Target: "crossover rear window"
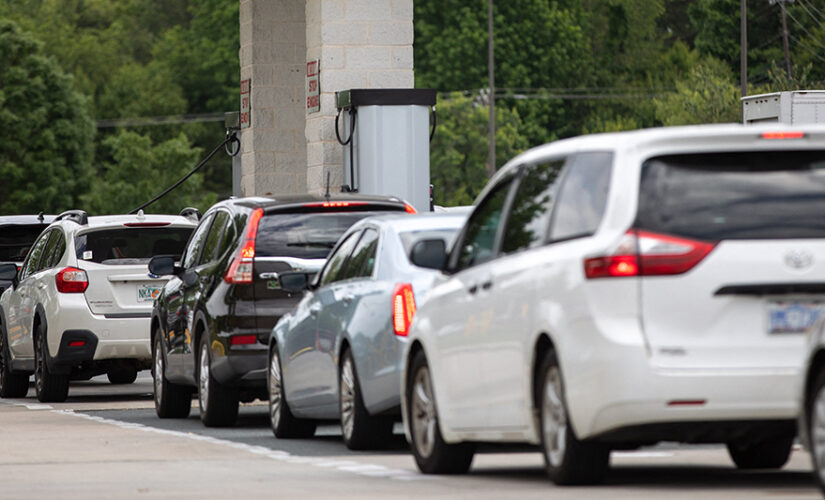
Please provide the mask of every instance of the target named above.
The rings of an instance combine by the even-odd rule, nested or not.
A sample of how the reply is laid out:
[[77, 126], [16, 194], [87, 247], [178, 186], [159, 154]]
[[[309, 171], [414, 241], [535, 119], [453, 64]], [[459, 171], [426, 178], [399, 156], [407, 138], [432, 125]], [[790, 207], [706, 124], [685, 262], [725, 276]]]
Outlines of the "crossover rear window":
[[36, 224], [32, 225], [16, 225], [0, 226], [0, 262], [23, 262], [30, 247], [41, 233], [47, 226], [47, 224]]
[[255, 248], [255, 257], [281, 257], [285, 256], [310, 259], [325, 259], [342, 234], [353, 224], [363, 218], [380, 214], [380, 212], [327, 212], [325, 213], [278, 213], [264, 216], [259, 225]]
[[819, 238], [825, 236], [825, 151], [758, 151], [674, 155], [655, 157], [645, 162], [642, 173], [637, 228], [701, 240]]
[[75, 237], [75, 247], [78, 260], [88, 261], [105, 264], [120, 265], [125, 265], [148, 262], [154, 255], [181, 255], [193, 228], [161, 227], [138, 227], [130, 228], [105, 229], [85, 233]]

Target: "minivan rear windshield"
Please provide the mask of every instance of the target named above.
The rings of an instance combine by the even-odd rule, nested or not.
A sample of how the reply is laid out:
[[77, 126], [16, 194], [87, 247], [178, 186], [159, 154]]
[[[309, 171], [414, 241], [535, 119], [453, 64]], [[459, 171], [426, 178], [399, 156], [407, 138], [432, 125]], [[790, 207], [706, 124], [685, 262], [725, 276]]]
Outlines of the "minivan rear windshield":
[[378, 215], [384, 212], [335, 212], [319, 213], [280, 213], [263, 216], [259, 225], [255, 248], [255, 257], [292, 257], [310, 259], [325, 259], [340, 237], [349, 227], [359, 220], [374, 215]]
[[146, 263], [155, 255], [181, 255], [193, 228], [167, 227], [136, 227], [128, 228], [105, 229], [85, 233], [75, 237], [76, 258], [80, 260], [113, 265], [124, 265]]
[[715, 241], [726, 239], [764, 239], [825, 238], [825, 151], [760, 151], [690, 154], [661, 156], [650, 159], [643, 164], [638, 214], [636, 226], [641, 229], [702, 240]]
[[16, 225], [0, 226], [0, 262], [23, 262], [30, 247], [48, 224]]

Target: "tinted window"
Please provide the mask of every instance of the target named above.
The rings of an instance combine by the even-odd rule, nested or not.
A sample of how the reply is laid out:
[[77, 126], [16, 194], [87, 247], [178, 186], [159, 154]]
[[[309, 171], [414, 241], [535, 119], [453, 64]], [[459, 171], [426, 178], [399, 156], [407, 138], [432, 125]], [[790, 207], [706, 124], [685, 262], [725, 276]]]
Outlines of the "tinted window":
[[58, 263], [64, 252], [66, 247], [65, 238], [61, 230], [56, 228], [51, 231], [49, 239], [44, 250], [39, 269], [46, 269], [54, 267]]
[[590, 235], [595, 232], [604, 214], [611, 177], [612, 163], [612, 153], [602, 152], [578, 154], [569, 160], [570, 165], [562, 181], [561, 190], [558, 196], [551, 231], [551, 240], [561, 240]]
[[39, 264], [44, 248], [50, 235], [48, 232], [39, 237], [32, 247], [23, 265], [21, 272], [21, 281], [32, 274], [37, 272]]
[[429, 239], [442, 239], [445, 243], [445, 248], [449, 249], [460, 227], [455, 228], [408, 231], [399, 233], [400, 238], [406, 255], [408, 258], [415, 244], [419, 241]]
[[330, 257], [322, 272], [320, 280], [320, 285], [325, 285], [339, 279], [347, 259], [356, 243], [360, 233], [355, 233], [347, 236], [346, 240], [342, 243]]
[[180, 255], [192, 230], [191, 228], [159, 227], [126, 227], [113, 229], [103, 229], [82, 234], [75, 237], [76, 256], [80, 260], [113, 265], [124, 265], [147, 262], [153, 255]]
[[502, 253], [511, 253], [522, 249], [531, 248], [539, 245], [544, 241], [549, 224], [551, 211], [557, 186], [556, 180], [564, 164], [564, 160], [557, 160], [527, 167], [523, 177], [520, 181], [509, 214], [502, 242]]
[[467, 228], [460, 246], [457, 266], [458, 270], [483, 263], [493, 258], [495, 254], [495, 241], [505, 202], [513, 179], [512, 175], [498, 184], [479, 204], [470, 217], [467, 223]]
[[47, 225], [36, 225], [12, 225], [0, 227], [0, 262], [22, 262], [25, 258], [31, 246]]
[[343, 233], [358, 220], [373, 215], [378, 215], [380, 212], [333, 212], [331, 213], [280, 213], [265, 216], [260, 222], [256, 244], [256, 257], [271, 257], [286, 256], [311, 259], [322, 259], [327, 257], [329, 253]]
[[204, 248], [201, 257], [199, 261], [201, 264], [213, 261], [219, 256], [218, 252], [220, 248], [221, 238], [229, 221], [229, 213], [222, 211], [218, 211], [204, 244]]
[[378, 232], [372, 229], [366, 229], [361, 238], [355, 247], [351, 256], [347, 263], [340, 279], [345, 279], [357, 277], [370, 277], [374, 268], [378, 241], [379, 241]]
[[662, 156], [650, 159], [643, 164], [637, 226], [648, 230], [703, 240], [790, 238], [824, 238], [825, 232], [825, 151], [760, 151]]

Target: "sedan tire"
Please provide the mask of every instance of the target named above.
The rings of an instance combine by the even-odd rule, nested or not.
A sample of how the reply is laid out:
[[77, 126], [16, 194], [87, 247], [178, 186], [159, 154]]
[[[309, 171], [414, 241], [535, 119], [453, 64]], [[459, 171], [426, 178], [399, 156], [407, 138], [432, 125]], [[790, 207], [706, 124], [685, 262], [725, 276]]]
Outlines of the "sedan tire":
[[191, 413], [192, 393], [191, 388], [171, 383], [166, 379], [165, 370], [166, 363], [161, 335], [160, 331], [156, 331], [154, 338], [153, 361], [152, 370], [153, 374], [154, 402], [158, 418], [185, 418]]
[[549, 476], [553, 482], [559, 485], [572, 485], [595, 484], [603, 481], [609, 466], [609, 448], [599, 443], [580, 441], [575, 435], [569, 421], [561, 372], [554, 352], [550, 351], [545, 356], [540, 369], [536, 386], [539, 391], [538, 396], [542, 451]]
[[422, 472], [430, 474], [463, 474], [469, 470], [475, 451], [475, 446], [471, 443], [448, 444], [444, 441], [439, 428], [438, 415], [428, 363], [423, 351], [418, 351], [412, 360], [406, 387], [406, 402], [411, 438], [411, 448], [418, 467]]
[[341, 418], [342, 436], [347, 448], [354, 450], [364, 450], [384, 447], [391, 440], [394, 422], [391, 418], [370, 415], [364, 404], [360, 385], [351, 352], [348, 348], [343, 354], [339, 376], [339, 407]]
[[811, 395], [811, 399], [807, 403], [805, 409], [806, 413], [805, 417], [809, 427], [808, 434], [810, 453], [814, 469], [814, 474], [821, 492], [825, 493], [825, 369], [821, 369], [817, 375]]
[[269, 359], [269, 371], [267, 379], [267, 385], [269, 397], [269, 408], [270, 422], [273, 433], [278, 439], [303, 438], [313, 437], [316, 429], [316, 422], [309, 420], [296, 418], [292, 413], [284, 396], [283, 375], [277, 347], [273, 345], [270, 350]]
[[208, 333], [203, 333], [200, 344], [198, 370], [198, 391], [201, 422], [208, 427], [224, 427], [233, 426], [237, 419], [239, 404], [239, 396], [235, 389], [223, 386], [212, 376], [211, 367], [211, 352]]

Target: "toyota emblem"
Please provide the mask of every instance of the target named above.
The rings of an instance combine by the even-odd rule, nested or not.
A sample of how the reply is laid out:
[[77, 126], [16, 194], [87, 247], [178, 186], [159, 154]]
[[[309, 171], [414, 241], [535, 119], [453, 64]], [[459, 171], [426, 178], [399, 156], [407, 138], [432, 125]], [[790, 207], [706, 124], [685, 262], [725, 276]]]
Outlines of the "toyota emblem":
[[813, 264], [814, 257], [810, 252], [802, 250], [793, 250], [785, 254], [784, 261], [788, 266], [794, 269], [803, 269], [809, 267]]

